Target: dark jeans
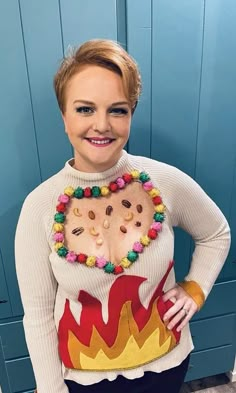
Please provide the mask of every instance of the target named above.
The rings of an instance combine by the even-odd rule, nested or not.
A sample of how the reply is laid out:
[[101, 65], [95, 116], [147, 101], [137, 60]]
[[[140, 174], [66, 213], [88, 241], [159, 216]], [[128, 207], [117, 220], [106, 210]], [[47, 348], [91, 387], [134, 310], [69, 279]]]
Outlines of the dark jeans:
[[120, 393], [124, 392], [133, 393], [179, 393], [181, 387], [183, 383], [186, 373], [188, 369], [189, 359], [189, 355], [180, 365], [174, 368], [164, 371], [160, 373], [149, 372], [145, 372], [143, 377], [132, 380], [127, 379], [121, 376], [118, 376], [117, 379], [111, 382], [107, 380], [102, 380], [101, 382], [91, 385], [86, 386], [78, 384], [74, 382], [69, 380], [64, 380], [69, 389], [69, 393]]

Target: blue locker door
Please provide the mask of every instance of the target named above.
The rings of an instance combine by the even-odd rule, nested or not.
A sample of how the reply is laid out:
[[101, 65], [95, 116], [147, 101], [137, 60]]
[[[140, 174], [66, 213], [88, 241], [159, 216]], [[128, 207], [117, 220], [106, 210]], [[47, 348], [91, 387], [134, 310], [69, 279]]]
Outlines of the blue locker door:
[[[200, 84], [203, 31], [204, 1], [196, 1], [180, 0], [176, 2], [169, 0], [153, 1], [152, 18], [152, 97], [151, 103], [152, 123], [151, 156], [158, 160], [163, 161], [175, 166], [194, 177], [196, 151], [198, 116], [198, 111]], [[190, 259], [191, 243], [190, 237], [179, 229], [176, 230], [175, 255], [177, 279], [182, 279], [188, 270], [188, 263]]]
[[21, 16], [19, 10], [19, 4], [17, 0], [10, 0], [6, 2], [0, 2], [0, 41], [1, 53], [4, 54], [1, 58], [0, 88], [0, 97], [1, 103], [0, 110], [1, 126], [0, 163], [1, 192], [0, 197], [0, 220], [1, 248], [2, 258], [5, 274], [13, 315], [21, 315], [23, 311], [21, 305], [18, 289], [15, 271], [14, 250], [14, 237], [16, 224], [22, 202], [26, 194], [40, 182], [40, 175], [34, 124], [32, 109], [24, 42], [21, 24]]
[[235, 236], [236, 224], [235, 196], [236, 186], [235, 172], [236, 146], [236, 113], [235, 109], [236, 95], [235, 85], [236, 79], [236, 43], [234, 38], [236, 35], [236, 9], [234, 0], [208, 0], [206, 3], [204, 37], [201, 92], [196, 166], [196, 179], [220, 207], [230, 222], [233, 231], [231, 252], [223, 270], [220, 275], [220, 279], [229, 279], [236, 278], [236, 260], [236, 240]]

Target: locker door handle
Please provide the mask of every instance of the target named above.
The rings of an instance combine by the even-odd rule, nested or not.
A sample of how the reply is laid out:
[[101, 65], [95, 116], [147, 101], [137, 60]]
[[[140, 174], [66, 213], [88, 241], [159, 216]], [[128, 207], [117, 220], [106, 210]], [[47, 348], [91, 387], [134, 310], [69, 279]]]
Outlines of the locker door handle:
[[7, 300], [0, 300], [0, 304], [3, 303], [7, 303], [9, 301]]

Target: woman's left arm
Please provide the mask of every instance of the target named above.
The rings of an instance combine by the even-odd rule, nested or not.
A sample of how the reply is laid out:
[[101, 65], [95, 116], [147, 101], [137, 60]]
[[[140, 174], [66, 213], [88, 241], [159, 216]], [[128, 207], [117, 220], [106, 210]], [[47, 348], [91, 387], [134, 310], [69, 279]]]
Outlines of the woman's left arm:
[[175, 302], [174, 306], [170, 308], [163, 318], [170, 321], [168, 326], [171, 330], [176, 324], [179, 324], [178, 329], [181, 330], [198, 310], [201, 308], [220, 272], [227, 257], [230, 245], [230, 230], [226, 219], [221, 211], [196, 182], [187, 175], [175, 168], [172, 168], [171, 183], [170, 212], [173, 226], [179, 226], [192, 236], [195, 244], [195, 248], [193, 253], [189, 271], [183, 282], [179, 283], [173, 288], [166, 292], [164, 296], [164, 301], [171, 299]]

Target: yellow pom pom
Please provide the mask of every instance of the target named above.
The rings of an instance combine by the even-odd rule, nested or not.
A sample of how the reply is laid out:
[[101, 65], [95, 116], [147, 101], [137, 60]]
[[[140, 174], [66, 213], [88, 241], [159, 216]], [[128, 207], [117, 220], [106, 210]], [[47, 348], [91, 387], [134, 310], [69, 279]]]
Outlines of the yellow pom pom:
[[160, 195], [160, 191], [158, 189], [154, 188], [147, 193], [149, 194], [151, 198], [153, 198]]
[[110, 191], [108, 187], [106, 186], [102, 186], [101, 189], [101, 194], [102, 196], [106, 196], [109, 195]]
[[150, 244], [151, 240], [147, 235], [145, 235], [140, 238], [140, 243], [144, 246], [148, 246]]
[[95, 266], [96, 258], [95, 256], [89, 256], [86, 261], [86, 265], [90, 267], [91, 267]]
[[123, 258], [122, 259], [120, 264], [123, 268], [127, 268], [131, 266], [130, 265], [133, 263], [131, 262], [125, 257]]
[[54, 248], [57, 252], [59, 248], [64, 247], [64, 244], [62, 242], [58, 242], [54, 244]]
[[135, 179], [139, 178], [140, 172], [137, 170], [133, 170], [130, 172], [132, 177]]
[[74, 188], [70, 186], [68, 187], [66, 187], [64, 191], [64, 195], [65, 194], [70, 197], [74, 194]]
[[55, 223], [53, 226], [53, 230], [56, 232], [62, 232], [64, 229], [64, 225], [60, 223]]
[[164, 204], [160, 204], [155, 206], [155, 211], [159, 213], [163, 213], [164, 212], [166, 208]]

